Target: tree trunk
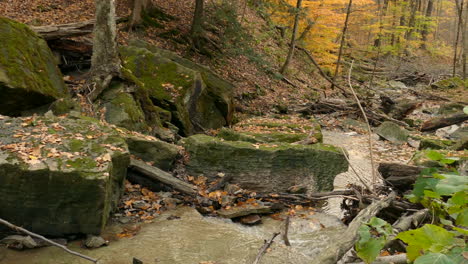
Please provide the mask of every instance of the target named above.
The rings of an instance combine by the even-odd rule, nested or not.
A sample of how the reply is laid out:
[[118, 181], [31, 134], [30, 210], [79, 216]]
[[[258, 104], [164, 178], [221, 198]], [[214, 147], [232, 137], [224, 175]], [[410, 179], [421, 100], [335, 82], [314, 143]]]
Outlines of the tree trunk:
[[199, 49], [201, 48], [201, 38], [203, 34], [203, 27], [204, 0], [196, 0], [195, 3], [195, 9], [192, 24], [191, 30], [192, 48]]
[[461, 0], [460, 3], [456, 0], [455, 0], [456, 8], [457, 6], [457, 11], [458, 19], [456, 36], [454, 46], [453, 69], [452, 67], [452, 76], [455, 77], [456, 73], [456, 67], [458, 56], [458, 45], [460, 37], [461, 28], [463, 24], [463, 18], [464, 4], [464, 0]]
[[429, 31], [429, 27], [430, 28], [428, 23], [430, 23], [433, 9], [433, 1], [435, 0], [428, 0], [428, 2], [425, 17], [425, 22], [423, 26], [423, 29], [421, 33], [423, 43], [422, 44], [422, 48], [426, 50], [427, 50], [427, 39]]
[[468, 11], [465, 3], [465, 16], [463, 26], [464, 30], [462, 33], [463, 52], [462, 59], [462, 77], [465, 81], [468, 78], [467, 73], [467, 66], [468, 46]]
[[294, 53], [296, 42], [296, 37], [298, 28], [300, 13], [301, 8], [302, 0], [297, 0], [296, 11], [297, 12], [295, 16], [293, 29], [290, 46], [286, 60], [280, 71], [281, 74], [285, 74], [284, 73], [289, 65]]
[[[348, 23], [351, 11], [352, 4], [352, 0], [349, 0], [349, 3], [348, 3], [346, 16], [343, 28], [342, 33], [341, 41], [339, 50], [338, 57], [334, 74], [333, 78], [333, 82], [335, 82], [337, 77], [341, 61], [342, 54], [346, 36], [346, 32], [348, 27]], [[332, 89], [334, 89], [334, 85], [332, 83], [331, 88]]]
[[116, 31], [115, 0], [95, 0], [96, 10], [96, 21], [93, 33], [93, 54], [91, 60], [90, 80], [89, 82], [91, 91], [89, 92], [88, 97], [91, 101], [95, 100], [100, 94], [109, 84], [113, 77], [120, 75], [120, 60], [118, 53], [116, 38]]
[[143, 20], [142, 15], [148, 8], [151, 3], [150, 0], [133, 0], [133, 5], [132, 12], [130, 20], [129, 28], [133, 28], [137, 27], [143, 23]]

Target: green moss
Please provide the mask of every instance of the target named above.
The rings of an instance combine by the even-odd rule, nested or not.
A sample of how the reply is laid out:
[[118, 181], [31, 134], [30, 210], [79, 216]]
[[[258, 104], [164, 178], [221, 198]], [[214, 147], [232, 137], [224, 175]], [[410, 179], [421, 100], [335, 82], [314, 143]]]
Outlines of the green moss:
[[65, 163], [67, 167], [70, 167], [75, 169], [86, 170], [92, 170], [96, 168], [97, 167], [97, 163], [92, 158], [86, 157], [82, 157], [84, 158], [78, 158], [74, 160], [67, 160]]
[[468, 80], [463, 80], [459, 77], [454, 77], [439, 81], [431, 85], [431, 87], [435, 89], [439, 89], [443, 90], [448, 89], [463, 88], [467, 89], [468, 87]]
[[112, 104], [113, 104], [122, 108], [130, 117], [132, 121], [141, 121], [143, 118], [143, 114], [139, 108], [135, 103], [134, 99], [133, 98], [130, 94], [124, 93], [120, 93], [112, 100]]
[[[6, 18], [0, 17], [0, 43], [3, 43], [0, 47], [0, 83], [6, 83], [11, 87], [17, 87], [46, 96], [57, 98], [68, 96], [67, 90], [57, 66], [56, 66], [54, 58], [46, 42], [41, 38], [27, 26]], [[37, 97], [29, 99], [38, 100], [42, 98]], [[0, 89], [2, 88], [2, 84], [0, 84]], [[29, 98], [20, 98], [26, 100]]]
[[67, 144], [72, 152], [78, 152], [83, 151], [84, 142], [83, 140], [73, 139]]

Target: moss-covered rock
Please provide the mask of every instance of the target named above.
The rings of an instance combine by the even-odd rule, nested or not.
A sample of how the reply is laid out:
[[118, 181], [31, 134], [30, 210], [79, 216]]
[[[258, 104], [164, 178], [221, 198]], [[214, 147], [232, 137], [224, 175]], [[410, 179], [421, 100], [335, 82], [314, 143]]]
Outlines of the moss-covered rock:
[[393, 143], [400, 144], [402, 144], [406, 142], [409, 135], [409, 133], [407, 130], [392, 122], [386, 121], [387, 122], [383, 122], [380, 126], [376, 128], [375, 133], [376, 133], [381, 137]]
[[48, 115], [48, 117], [14, 118], [1, 118], [0, 123], [2, 129], [0, 133], [0, 217], [34, 232], [46, 235], [57, 236], [80, 233], [98, 234], [104, 226], [112, 209], [116, 206], [123, 189], [123, 184], [129, 162], [129, 154], [125, 140], [112, 127], [100, 125], [99, 121], [88, 118], [67, 118]]
[[61, 74], [55, 62], [55, 59], [46, 42], [35, 33], [27, 26], [9, 19], [0, 17], [0, 114], [14, 116], [20, 115], [22, 111], [36, 108], [43, 105], [51, 103], [57, 99], [69, 96], [68, 91]]
[[458, 77], [453, 77], [451, 78], [445, 79], [432, 84], [431, 87], [431, 88], [443, 90], [449, 89], [464, 88], [468, 88], [468, 80], [465, 80], [465, 81]]
[[196, 175], [203, 174], [210, 178], [215, 178], [217, 174], [221, 172], [234, 177], [233, 182], [239, 184], [245, 188], [258, 191], [273, 192], [283, 192], [292, 186], [301, 184], [306, 185], [309, 191], [328, 191], [333, 189], [333, 182], [336, 175], [347, 170], [348, 164], [343, 154], [333, 146], [320, 144], [310, 145], [297, 145], [277, 142], [273, 143], [253, 144], [249, 142], [237, 141], [228, 141], [213, 137], [202, 135], [195, 135], [183, 140], [183, 144], [189, 155], [187, 167], [189, 174]]
[[138, 79], [150, 100], [154, 105], [171, 112], [171, 122], [179, 128], [181, 135], [189, 135], [209, 129], [219, 128], [231, 122], [233, 110], [233, 86], [216, 75], [207, 68], [182, 58], [171, 52], [163, 50], [140, 41], [135, 41], [130, 46], [122, 47], [120, 51], [125, 68]]
[[179, 155], [179, 148], [175, 145], [171, 144], [155, 139], [145, 139], [137, 137], [130, 137], [126, 139], [130, 153], [143, 160], [148, 162], [152, 162], [154, 167], [155, 166], [164, 170], [171, 170], [175, 162]]
[[441, 115], [448, 115], [456, 113], [462, 111], [465, 105], [458, 103], [446, 103], [448, 104], [441, 105], [438, 111], [438, 114]]
[[444, 140], [436, 139], [422, 138], [420, 142], [419, 149], [419, 150], [428, 149], [447, 149], [456, 143], [450, 140]]
[[222, 138], [226, 140], [233, 141], [244, 141], [254, 143], [270, 143], [277, 142], [292, 143], [297, 142], [303, 140], [307, 138], [307, 134], [303, 133], [299, 133], [293, 134], [277, 132], [265, 133], [238, 132], [231, 129], [226, 128], [222, 128], [216, 137]]

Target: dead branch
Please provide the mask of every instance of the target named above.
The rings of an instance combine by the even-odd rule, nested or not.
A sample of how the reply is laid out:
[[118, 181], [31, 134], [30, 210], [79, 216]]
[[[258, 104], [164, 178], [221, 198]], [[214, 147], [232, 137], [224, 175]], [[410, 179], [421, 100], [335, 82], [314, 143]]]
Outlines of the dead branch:
[[311, 61], [314, 66], [318, 69], [321, 76], [325, 79], [331, 84], [341, 90], [344, 96], [347, 97], [348, 97], [348, 93], [347, 92], [344, 88], [337, 84], [325, 74], [321, 68], [310, 53], [305, 49], [301, 47], [297, 46], [296, 45], [296, 49], [303, 51]]
[[[63, 24], [54, 25], [38, 26], [30, 26], [31, 29], [40, 35], [46, 40], [52, 40], [56, 39], [73, 37], [86, 35], [92, 33], [95, 22], [95, 18], [90, 20], [80, 22]], [[117, 23], [123, 22], [127, 18], [117, 18]]]
[[253, 263], [253, 264], [257, 264], [259, 263], [261, 258], [265, 253], [268, 248], [272, 245], [273, 241], [280, 233], [274, 233], [271, 239], [267, 241], [265, 239], [265, 242], [263, 246], [260, 249]]
[[[408, 263], [407, 260], [407, 255], [405, 254], [397, 254], [399, 255], [381, 256], [376, 258], [372, 263], [375, 264], [404, 264]], [[356, 263], [347, 263], [350, 264], [366, 264], [363, 262], [358, 262]]]
[[372, 172], [371, 170], [372, 178], [372, 184], [375, 185], [376, 183], [377, 178], [374, 161], [373, 157], [372, 142], [372, 131], [366, 114], [357, 95], [354, 90], [351, 83], [351, 77], [353, 66], [354, 61], [352, 61], [349, 71], [348, 76], [348, 84], [357, 103], [361, 111], [366, 123], [368, 131], [368, 141], [370, 158], [371, 166]]
[[289, 227], [290, 223], [290, 216], [288, 215], [285, 221], [285, 230], [283, 235], [283, 239], [286, 246], [291, 246], [288, 236]]
[[98, 263], [98, 260], [82, 254], [71, 250], [69, 249], [65, 246], [48, 239], [40, 235], [27, 230], [21, 227], [15, 225], [1, 218], [0, 219], [0, 224], [2, 224], [12, 229], [26, 234], [32, 237], [34, 237], [42, 240], [46, 242], [51, 245], [58, 247], [62, 249], [68, 253], [82, 258], [92, 262], [94, 263]]
[[372, 188], [367, 184], [355, 169], [352, 165], [348, 157], [348, 156], [343, 148], [341, 148], [341, 150], [346, 160], [347, 160], [350, 167], [358, 179], [366, 188], [368, 190], [371, 192], [373, 192]]
[[149, 178], [163, 183], [170, 186], [176, 190], [189, 195], [197, 195], [196, 187], [188, 183], [178, 179], [174, 177], [170, 174], [155, 167], [146, 164], [145, 162], [133, 159], [131, 158], [130, 167], [141, 173]]
[[381, 210], [386, 207], [390, 206], [391, 202], [396, 198], [396, 194], [392, 192], [385, 198], [379, 201], [374, 202], [358, 214], [349, 225], [347, 229], [343, 234], [341, 240], [336, 243], [330, 245], [322, 251], [312, 263], [315, 264], [335, 264], [349, 249], [353, 247], [358, 238], [358, 230], [362, 223], [367, 222]]
[[420, 131], [424, 132], [425, 131], [431, 131], [448, 126], [455, 124], [464, 122], [464, 121], [468, 120], [468, 115], [463, 112], [459, 112], [445, 117], [440, 117], [429, 120], [422, 124]]

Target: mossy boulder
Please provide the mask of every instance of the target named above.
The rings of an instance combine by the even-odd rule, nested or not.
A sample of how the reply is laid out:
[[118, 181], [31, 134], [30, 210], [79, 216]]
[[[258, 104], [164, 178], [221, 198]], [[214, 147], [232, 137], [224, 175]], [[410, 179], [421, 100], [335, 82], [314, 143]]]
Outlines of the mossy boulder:
[[220, 173], [233, 176], [233, 182], [238, 184], [247, 189], [265, 192], [285, 192], [289, 187], [301, 184], [307, 186], [309, 192], [322, 191], [329, 191], [333, 189], [333, 182], [336, 175], [348, 170], [348, 164], [341, 151], [332, 146], [323, 144], [305, 145], [298, 145], [278, 142], [272, 143], [255, 144], [241, 141], [229, 141], [204, 135], [194, 135], [183, 140], [182, 143], [189, 155], [189, 160], [187, 164], [187, 170], [189, 174], [194, 175], [202, 174], [209, 178], [214, 179]]
[[438, 111], [438, 114], [441, 115], [448, 115], [456, 113], [462, 111], [465, 106], [464, 104], [456, 103], [446, 103], [448, 104], [441, 105]]
[[129, 162], [129, 154], [125, 140], [112, 127], [101, 125], [97, 120], [89, 118], [66, 118], [50, 115], [46, 117], [14, 118], [0, 117], [0, 181], [0, 217], [34, 232], [45, 235], [56, 236], [81, 233], [90, 234], [99, 234], [106, 223], [110, 212], [115, 208], [122, 193], [124, 180]]
[[393, 143], [400, 144], [402, 144], [406, 142], [409, 135], [409, 132], [405, 129], [394, 123], [389, 121], [385, 121], [387, 122], [383, 122], [380, 126], [376, 128], [375, 133], [376, 133], [381, 137]]
[[271, 143], [275, 142], [292, 143], [296, 143], [307, 139], [311, 139], [311, 143], [323, 143], [323, 137], [320, 124], [315, 119], [301, 119], [300, 122], [293, 122], [287, 119], [258, 117], [260, 118], [250, 118], [238, 124], [232, 129], [222, 128], [216, 136], [230, 141], [243, 141], [255, 143]]
[[124, 67], [135, 76], [147, 92], [149, 99], [154, 105], [171, 112], [171, 122], [180, 129], [180, 134], [186, 136], [209, 129], [215, 129], [231, 123], [233, 111], [233, 86], [216, 75], [207, 68], [180, 57], [173, 53], [163, 50], [140, 41], [134, 41], [130, 46], [122, 47], [120, 51]]
[[431, 139], [429, 138], [421, 138], [419, 148], [419, 150], [428, 149], [446, 149], [454, 145], [455, 142], [450, 140]]
[[458, 77], [453, 77], [451, 78], [445, 79], [432, 84], [431, 87], [431, 88], [436, 89], [443, 90], [461, 88], [468, 88], [468, 80], [465, 80], [465, 81]]
[[23, 111], [36, 108], [51, 103], [57, 99], [69, 96], [68, 90], [62, 78], [60, 71], [56, 65], [56, 61], [46, 42], [41, 38], [27, 26], [6, 18], [0, 17], [0, 114], [12, 116], [18, 116]]
[[222, 128], [216, 137], [222, 138], [226, 140], [233, 141], [244, 141], [254, 143], [270, 143], [277, 142], [292, 143], [297, 142], [303, 140], [307, 138], [307, 134], [303, 133], [299, 133], [293, 134], [277, 132], [265, 133], [240, 132], [237, 132], [231, 129], [226, 128]]
[[175, 162], [179, 155], [179, 148], [178, 146], [161, 141], [154, 138], [130, 137], [126, 139], [130, 153], [143, 160], [148, 162], [152, 162], [154, 167], [155, 166], [163, 170], [171, 170], [173, 167]]

